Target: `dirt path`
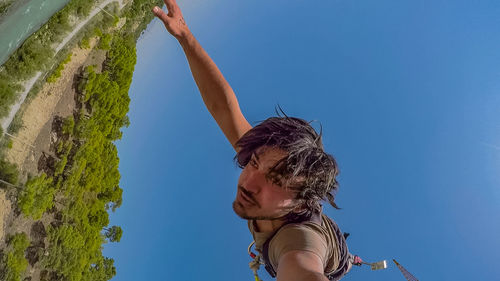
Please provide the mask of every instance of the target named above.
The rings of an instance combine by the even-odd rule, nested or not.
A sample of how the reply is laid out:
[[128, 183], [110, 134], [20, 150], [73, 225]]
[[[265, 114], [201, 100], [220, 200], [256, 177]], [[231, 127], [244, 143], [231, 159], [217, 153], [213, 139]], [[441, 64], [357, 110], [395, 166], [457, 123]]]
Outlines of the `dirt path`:
[[[60, 99], [65, 95], [71, 95], [71, 99], [74, 93], [73, 84], [73, 77], [79, 68], [87, 58], [92, 49], [96, 43], [94, 38], [90, 43], [92, 48], [86, 49], [82, 49], [76, 46], [72, 51], [71, 61], [66, 64], [64, 69], [61, 73], [61, 77], [54, 83], [45, 83], [42, 89], [30, 103], [26, 109], [22, 119], [23, 125], [15, 136], [22, 141], [13, 140], [12, 148], [7, 151], [6, 158], [9, 162], [16, 164], [23, 171], [23, 164], [26, 158], [34, 153], [32, 148], [26, 144], [33, 145], [41, 130], [46, 124], [50, 123], [56, 107]], [[69, 113], [71, 113], [73, 106], [68, 104]]]
[[[66, 36], [66, 37], [55, 49], [55, 53], [57, 54], [72, 38], [76, 33], [78, 33], [81, 28], [87, 24], [90, 19], [91, 19], [104, 8], [104, 7], [112, 2], [118, 2], [120, 11], [123, 8], [124, 4], [123, 5], [123, 0], [106, 0], [97, 7], [92, 10], [90, 14], [85, 20], [81, 22], [76, 26], [74, 27], [72, 32]], [[106, 11], [103, 12], [107, 13]]]
[[7, 200], [6, 195], [4, 191], [0, 189], [0, 245], [2, 244], [5, 233], [4, 234], [6, 219], [8, 214], [10, 213], [11, 209], [11, 204], [9, 200]]

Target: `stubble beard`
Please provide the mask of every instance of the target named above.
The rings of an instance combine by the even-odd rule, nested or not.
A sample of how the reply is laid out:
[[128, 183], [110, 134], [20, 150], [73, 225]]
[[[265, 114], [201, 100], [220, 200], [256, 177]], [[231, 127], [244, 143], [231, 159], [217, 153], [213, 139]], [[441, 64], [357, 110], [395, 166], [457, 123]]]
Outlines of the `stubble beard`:
[[233, 206], [233, 210], [237, 216], [238, 215], [240, 218], [248, 220], [254, 219], [253, 218], [247, 215], [243, 208], [237, 200], [236, 199], [233, 203], [232, 208]]

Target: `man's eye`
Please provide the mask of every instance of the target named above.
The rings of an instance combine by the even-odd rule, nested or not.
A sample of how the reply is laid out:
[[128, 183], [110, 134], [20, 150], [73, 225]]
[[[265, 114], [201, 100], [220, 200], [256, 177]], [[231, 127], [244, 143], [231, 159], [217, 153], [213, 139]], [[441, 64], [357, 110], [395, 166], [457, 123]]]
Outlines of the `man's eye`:
[[281, 187], [282, 187], [282, 181], [279, 179], [275, 179], [274, 181], [273, 179], [273, 184], [278, 186]]
[[282, 176], [274, 174], [270, 174], [266, 175], [266, 180], [277, 186], [279, 186], [281, 187], [283, 183], [282, 182]]

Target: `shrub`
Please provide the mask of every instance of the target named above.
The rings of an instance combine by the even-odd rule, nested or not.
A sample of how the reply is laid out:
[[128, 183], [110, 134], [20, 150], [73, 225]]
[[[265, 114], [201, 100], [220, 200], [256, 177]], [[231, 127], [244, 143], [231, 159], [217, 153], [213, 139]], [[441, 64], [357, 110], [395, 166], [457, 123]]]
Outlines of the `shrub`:
[[112, 40], [112, 36], [108, 33], [102, 35], [100, 40], [99, 43], [98, 48], [101, 49], [105, 50], [109, 50], [111, 46], [110, 45]]
[[69, 117], [65, 118], [63, 122], [62, 129], [63, 134], [70, 136], [73, 134], [74, 125], [75, 125], [74, 119], [73, 116], [70, 115]]
[[55, 188], [52, 187], [52, 178], [48, 178], [44, 173], [39, 176], [31, 179], [27, 182], [24, 189], [20, 193], [18, 200], [18, 205], [23, 214], [30, 217], [34, 219], [38, 219], [42, 216], [45, 211], [53, 206], [53, 199], [55, 191]]
[[12, 164], [2, 159], [0, 159], [0, 179], [1, 179], [14, 185], [16, 185], [18, 180], [18, 172], [17, 168], [15, 164]]
[[3, 265], [3, 274], [1, 280], [10, 281], [21, 281], [21, 276], [25, 271], [27, 267], [28, 263], [25, 257], [24, 253], [29, 244], [28, 236], [24, 233], [17, 233], [10, 238], [8, 244], [7, 251], [2, 260]]
[[59, 77], [61, 76], [61, 72], [63, 71], [65, 66], [71, 59], [72, 53], [70, 53], [66, 58], [66, 59], [62, 61], [59, 65], [54, 71], [47, 79], [47, 82], [52, 83], [56, 82]]
[[79, 47], [83, 49], [87, 49], [90, 48], [89, 40], [90, 39], [86, 37], [82, 39], [79, 43]]

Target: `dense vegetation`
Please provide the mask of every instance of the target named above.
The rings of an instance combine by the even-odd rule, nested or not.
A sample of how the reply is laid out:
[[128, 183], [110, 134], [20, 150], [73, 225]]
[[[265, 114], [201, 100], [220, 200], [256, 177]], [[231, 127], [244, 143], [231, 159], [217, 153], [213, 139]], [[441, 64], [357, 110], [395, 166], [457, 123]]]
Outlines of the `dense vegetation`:
[[23, 213], [27, 216], [29, 216], [35, 219], [40, 219], [45, 211], [53, 206], [53, 198], [55, 191], [52, 184], [52, 178], [48, 178], [43, 172], [42, 175], [38, 177], [30, 179], [25, 185], [24, 189], [20, 191], [18, 198], [18, 206]]
[[[14, 185], [16, 185], [18, 181], [18, 171], [15, 165], [11, 164], [6, 161], [2, 159], [0, 159], [0, 179]], [[2, 187], [6, 188], [5, 184], [1, 183], [0, 184], [0, 188]]]
[[8, 12], [7, 11], [14, 2], [14, 0], [6, 0], [1, 2], [0, 3], [0, 15], [1, 17], [4, 13]]
[[66, 58], [66, 59], [62, 61], [59, 65], [54, 71], [47, 79], [47, 82], [52, 83], [56, 81], [61, 75], [61, 73], [64, 68], [64, 67], [71, 59], [72, 54], [70, 52]]
[[0, 280], [9, 281], [21, 281], [21, 277], [22, 273], [26, 270], [28, 263], [25, 257], [25, 251], [30, 243], [25, 233], [18, 233], [9, 238], [9, 246], [7, 250], [4, 254], [2, 258], [2, 263], [1, 267]]
[[[136, 61], [135, 43], [147, 24], [153, 17], [150, 11], [151, 7], [162, 4], [162, 0], [135, 0], [125, 8], [124, 14], [127, 18], [125, 25], [119, 30], [103, 26], [102, 29], [89, 28], [82, 37], [82, 42], [96, 35], [100, 38], [98, 49], [108, 50], [103, 69], [99, 73], [94, 66], [86, 67], [80, 74], [77, 86], [77, 108], [72, 116], [58, 119], [55, 132], [57, 136], [53, 155], [46, 155], [42, 167], [42, 173], [29, 179], [17, 193], [17, 207], [24, 216], [37, 220], [43, 217], [50, 218], [51, 223], [47, 225], [41, 224], [45, 238], [40, 241], [31, 241], [25, 236], [27, 243], [23, 244], [22, 254], [16, 253], [24, 259], [24, 253], [27, 247], [30, 253], [30, 264], [37, 264], [41, 269], [40, 280], [74, 280], [91, 281], [110, 280], [116, 273], [113, 259], [102, 255], [103, 244], [109, 242], [119, 242], [123, 233], [119, 226], [109, 226], [109, 211], [113, 211], [122, 204], [122, 190], [119, 185], [120, 175], [118, 169], [119, 160], [116, 147], [112, 142], [122, 138], [121, 128], [130, 124], [127, 115], [130, 100], [128, 93]], [[0, 160], [0, 176], [10, 182], [17, 182], [17, 174], [14, 167]], [[84, 15], [91, 10], [81, 1], [72, 1], [69, 10], [74, 13]], [[16, 271], [17, 276], [22, 276], [26, 266], [15, 266], [2, 259], [3, 273]], [[29, 72], [28, 66], [15, 66], [11, 64], [4, 66], [10, 71], [19, 70], [20, 77]], [[68, 18], [58, 13], [49, 22], [61, 24], [55, 28], [63, 28]], [[52, 75], [56, 78], [59, 69], [64, 68], [64, 60], [55, 70]], [[45, 32], [57, 37], [56, 32], [51, 32], [52, 24]], [[15, 249], [12, 239], [8, 241], [9, 249]], [[34, 54], [33, 60], [43, 59]], [[113, 18], [112, 23], [117, 24], [117, 19]], [[2, 81], [0, 72], [0, 90]], [[18, 263], [23, 265], [20, 257]]]

